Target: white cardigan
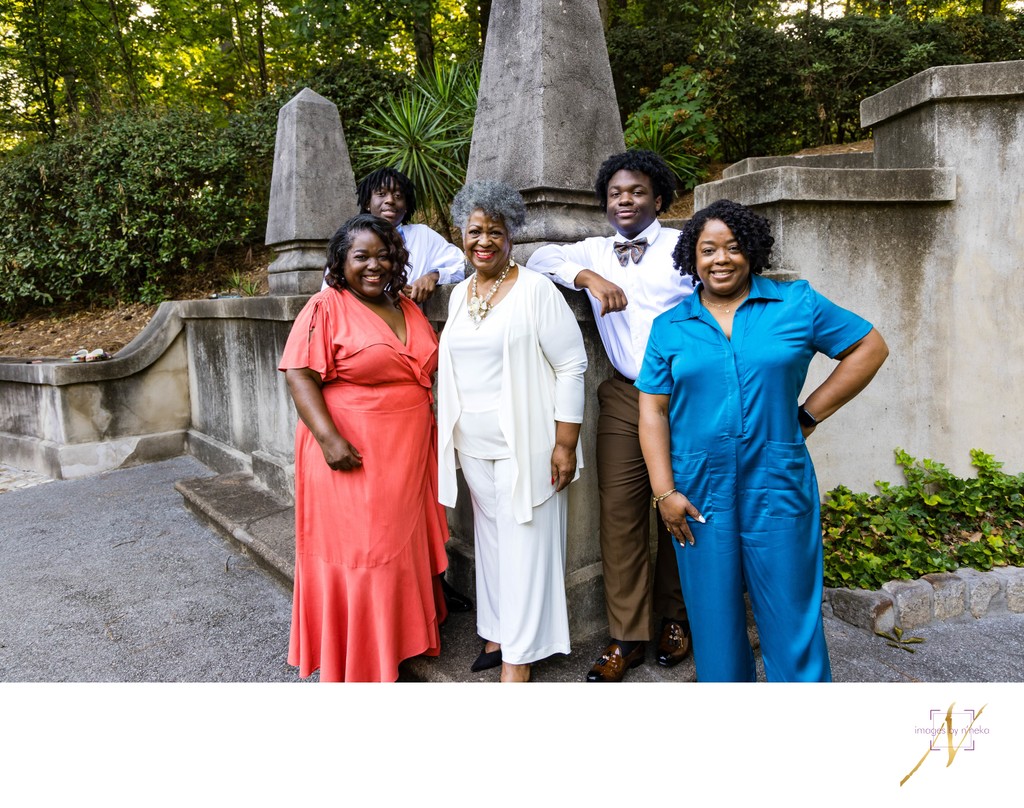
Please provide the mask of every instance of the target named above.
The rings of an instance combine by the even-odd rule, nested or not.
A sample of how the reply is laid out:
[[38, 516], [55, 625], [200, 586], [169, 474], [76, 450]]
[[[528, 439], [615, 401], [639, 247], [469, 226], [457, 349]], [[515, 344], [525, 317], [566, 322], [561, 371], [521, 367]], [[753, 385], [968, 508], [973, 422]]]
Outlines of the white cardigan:
[[[555, 422], [582, 423], [584, 406], [584, 378], [587, 362], [582, 336], [571, 310], [554, 284], [542, 275], [520, 266], [516, 287], [504, 301], [514, 306], [504, 341], [498, 424], [511, 450], [515, 468], [512, 497], [514, 518], [521, 524], [532, 521], [532, 509], [556, 493], [551, 480], [551, 456], [555, 443]], [[440, 338], [437, 384], [439, 444], [439, 503], [453, 508], [457, 500], [456, 455], [452, 433], [461, 413], [446, 326]], [[449, 302], [448, 323], [457, 317], [468, 317], [466, 300], [469, 278], [454, 287]], [[584, 464], [578, 443], [576, 477]]]

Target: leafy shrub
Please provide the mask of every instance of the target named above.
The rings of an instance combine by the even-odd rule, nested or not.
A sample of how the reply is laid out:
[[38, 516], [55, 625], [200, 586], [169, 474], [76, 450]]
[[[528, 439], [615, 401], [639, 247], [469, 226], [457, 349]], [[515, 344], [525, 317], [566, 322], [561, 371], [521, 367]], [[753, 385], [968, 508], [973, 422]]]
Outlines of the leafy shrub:
[[743, 25], [737, 30], [736, 49], [729, 57], [707, 67], [706, 74], [715, 128], [719, 138], [722, 158], [730, 162], [749, 156], [791, 153], [807, 146], [807, 128], [816, 126], [818, 119], [817, 109], [805, 91], [806, 82], [797, 68], [801, 53], [801, 42], [789, 32], [752, 25]]
[[606, 41], [620, 115], [624, 125], [631, 111], [635, 111], [643, 102], [648, 94], [656, 89], [668, 73], [672, 71], [685, 56], [694, 52], [696, 29], [682, 31], [670, 26], [654, 24], [638, 27], [624, 25], [614, 26], [606, 32]]
[[913, 579], [928, 573], [952, 571], [963, 565], [986, 570], [996, 566], [1024, 564], [1024, 474], [1012, 476], [1000, 471], [1002, 464], [981, 450], [971, 450], [972, 465], [978, 470], [975, 478], [959, 479], [940, 463], [926, 459], [919, 463], [902, 449], [895, 449], [896, 463], [903, 469], [906, 485], [877, 482], [878, 494], [854, 493], [842, 485], [829, 492], [822, 506], [825, 586], [876, 589], [891, 579]]
[[925, 40], [934, 43], [935, 50], [933, 64], [960, 64], [990, 62], [1024, 59], [1024, 13], [1019, 12], [1004, 18], [987, 15], [958, 16], [939, 21], [925, 22], [922, 27], [921, 35]]
[[920, 38], [921, 27], [898, 15], [881, 18], [853, 15], [833, 20], [804, 17], [798, 25], [799, 35], [806, 45], [800, 69], [805, 81], [805, 93], [817, 111], [817, 132], [808, 132], [813, 142], [824, 144], [856, 140], [862, 137], [859, 106], [861, 101], [935, 64], [933, 57], [934, 44]]
[[156, 114], [152, 111], [112, 117], [96, 126], [50, 143], [15, 151], [0, 161], [0, 316], [13, 316], [31, 305], [116, 298], [154, 302], [163, 298], [169, 285], [200, 266], [222, 243], [240, 243], [258, 237], [266, 223], [266, 188], [274, 144], [264, 125], [248, 126], [239, 120], [229, 124], [207, 113], [184, 109]]
[[1011, 14], [1005, 19], [981, 15], [920, 22], [896, 14], [883, 18], [853, 15], [830, 19], [802, 14], [776, 27], [744, 23], [736, 25], [734, 47], [709, 58], [689, 57], [709, 83], [705, 111], [710, 115], [724, 160], [733, 161], [749, 156], [789, 153], [807, 147], [858, 140], [870, 134], [860, 128], [859, 102], [933, 65], [1024, 59], [1024, 14]]
[[646, 100], [629, 118], [624, 135], [627, 147], [648, 149], [660, 155], [674, 171], [681, 188], [690, 189], [703, 179], [708, 162], [717, 149], [718, 141], [711, 118], [707, 84], [703, 75], [689, 66], [685, 65], [675, 69], [664, 78], [656, 90], [648, 94]]

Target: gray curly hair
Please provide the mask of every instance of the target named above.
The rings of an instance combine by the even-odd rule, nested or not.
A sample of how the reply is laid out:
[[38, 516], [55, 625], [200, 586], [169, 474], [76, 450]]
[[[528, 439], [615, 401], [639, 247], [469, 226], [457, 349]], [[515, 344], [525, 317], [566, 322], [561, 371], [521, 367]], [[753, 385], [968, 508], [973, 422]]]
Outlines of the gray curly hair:
[[452, 220], [464, 234], [468, 221], [474, 211], [480, 210], [492, 218], [500, 218], [504, 223], [510, 237], [514, 237], [526, 222], [526, 210], [524, 202], [519, 192], [505, 182], [494, 180], [477, 180], [468, 183], [458, 192], [451, 205]]

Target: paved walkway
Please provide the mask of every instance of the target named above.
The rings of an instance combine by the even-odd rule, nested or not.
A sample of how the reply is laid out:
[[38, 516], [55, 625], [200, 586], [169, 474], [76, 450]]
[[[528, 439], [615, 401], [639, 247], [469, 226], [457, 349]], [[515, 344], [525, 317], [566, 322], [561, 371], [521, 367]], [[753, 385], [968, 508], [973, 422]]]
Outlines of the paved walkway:
[[0, 465], [0, 494], [8, 492], [32, 487], [44, 483], [53, 481], [44, 475], [33, 472], [13, 468], [8, 466]]
[[285, 664], [290, 615], [290, 592], [188, 513], [173, 485], [177, 479], [211, 474], [191, 457], [186, 457], [82, 479], [30, 485], [46, 478], [0, 470], [5, 492], [0, 495], [0, 682], [295, 682], [295, 672]]
[[[290, 594], [286, 586], [203, 524], [185, 507], [173, 484], [180, 479], [211, 476], [211, 472], [190, 456], [72, 481], [51, 481], [0, 467], [0, 587], [0, 682], [296, 682], [295, 670], [285, 664], [290, 614]], [[836, 682], [1024, 682], [1024, 614], [1004, 613], [930, 624], [910, 633], [925, 639], [912, 653], [888, 645], [873, 634], [826, 615], [825, 625]], [[409, 678], [453, 682], [497, 681], [497, 670], [474, 675], [467, 668], [479, 649], [472, 614], [454, 615], [443, 629], [443, 653], [439, 659], [416, 659], [406, 666]], [[557, 657], [535, 666], [535, 680], [579, 682], [604, 642], [602, 636], [575, 640], [572, 657]], [[632, 682], [693, 682], [692, 660], [668, 672], [651, 663], [629, 673]]]

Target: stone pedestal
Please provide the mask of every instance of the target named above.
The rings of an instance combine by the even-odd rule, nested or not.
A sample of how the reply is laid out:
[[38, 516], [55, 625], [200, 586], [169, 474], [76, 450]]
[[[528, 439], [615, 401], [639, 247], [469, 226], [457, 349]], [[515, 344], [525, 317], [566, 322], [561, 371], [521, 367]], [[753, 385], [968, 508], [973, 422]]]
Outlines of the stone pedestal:
[[340, 117], [336, 105], [306, 87], [279, 111], [266, 240], [267, 245], [275, 249], [278, 255], [269, 268], [269, 288], [272, 295], [309, 294], [320, 289], [327, 241], [342, 223], [358, 212], [355, 183]]
[[600, 164], [610, 155], [625, 149], [597, 0], [557, 3], [540, 0], [496, 0], [491, 10], [467, 179], [500, 179], [521, 190], [528, 207], [528, 222], [518, 238], [517, 258], [525, 257], [536, 243], [574, 241], [611, 232], [593, 195], [593, 179]]

